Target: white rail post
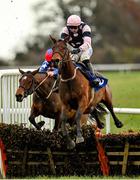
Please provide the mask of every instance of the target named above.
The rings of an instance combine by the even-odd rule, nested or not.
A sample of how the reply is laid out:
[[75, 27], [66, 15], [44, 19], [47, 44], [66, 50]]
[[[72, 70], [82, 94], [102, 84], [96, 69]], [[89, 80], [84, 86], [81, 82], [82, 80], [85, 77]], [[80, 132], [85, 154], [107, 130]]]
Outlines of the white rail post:
[[106, 116], [106, 134], [109, 134], [111, 129], [110, 124], [110, 112], [108, 112]]

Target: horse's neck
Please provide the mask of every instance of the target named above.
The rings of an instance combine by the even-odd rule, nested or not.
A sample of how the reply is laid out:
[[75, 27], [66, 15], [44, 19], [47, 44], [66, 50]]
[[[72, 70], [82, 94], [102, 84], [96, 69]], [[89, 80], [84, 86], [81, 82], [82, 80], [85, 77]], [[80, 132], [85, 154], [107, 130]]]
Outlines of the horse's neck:
[[[47, 78], [46, 74], [38, 74], [35, 76], [36, 82], [37, 80], [37, 85], [38, 87], [37, 92], [40, 92], [38, 93], [44, 96], [48, 95], [48, 94], [51, 90], [52, 87], [55, 80], [52, 78], [48, 78], [50, 77]], [[46, 79], [45, 81], [45, 77]]]
[[73, 77], [75, 69], [75, 67], [73, 63], [71, 57], [70, 59], [70, 55], [69, 58], [67, 60], [63, 60], [62, 63], [61, 73], [61, 77], [64, 79], [68, 79], [72, 77]]

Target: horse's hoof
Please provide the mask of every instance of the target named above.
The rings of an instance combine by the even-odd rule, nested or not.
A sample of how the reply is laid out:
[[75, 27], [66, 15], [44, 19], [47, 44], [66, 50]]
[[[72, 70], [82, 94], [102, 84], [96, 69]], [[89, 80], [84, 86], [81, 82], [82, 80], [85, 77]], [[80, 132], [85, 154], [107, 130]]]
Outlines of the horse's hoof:
[[43, 127], [45, 123], [45, 121], [41, 121], [37, 124], [39, 129], [41, 129], [42, 125]]
[[72, 141], [71, 142], [67, 144], [67, 149], [70, 150], [74, 149], [75, 147], [75, 143], [76, 142]]
[[119, 121], [119, 122], [116, 123], [116, 127], [119, 128], [121, 128], [123, 125], [123, 123]]
[[77, 137], [76, 140], [76, 144], [78, 144], [84, 142], [84, 138], [82, 137]]

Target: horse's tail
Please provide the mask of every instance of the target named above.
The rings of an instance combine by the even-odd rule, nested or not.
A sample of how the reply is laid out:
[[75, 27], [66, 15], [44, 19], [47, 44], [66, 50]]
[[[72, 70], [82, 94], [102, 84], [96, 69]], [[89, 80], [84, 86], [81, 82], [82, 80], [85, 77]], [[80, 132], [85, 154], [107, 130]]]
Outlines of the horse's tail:
[[[97, 115], [99, 120], [102, 122], [106, 121], [105, 120], [105, 115], [107, 114], [107, 110], [105, 109], [101, 103], [100, 103], [95, 107], [94, 111], [96, 111], [96, 115]], [[89, 120], [92, 125], [96, 120], [95, 114], [93, 113], [91, 114], [89, 114]]]
[[106, 109], [104, 108], [102, 104], [98, 104], [96, 107], [96, 111], [98, 118], [101, 122], [105, 122], [105, 116], [107, 113]]
[[102, 113], [100, 114], [106, 115], [107, 113], [107, 111], [101, 103], [97, 104], [96, 108], [97, 112]]

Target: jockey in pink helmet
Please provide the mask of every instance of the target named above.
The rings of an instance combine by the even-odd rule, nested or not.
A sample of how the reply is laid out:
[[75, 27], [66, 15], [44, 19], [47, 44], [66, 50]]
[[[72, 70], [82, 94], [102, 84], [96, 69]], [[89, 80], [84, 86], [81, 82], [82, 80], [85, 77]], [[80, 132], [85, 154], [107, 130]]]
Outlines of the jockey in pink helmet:
[[48, 76], [53, 77], [51, 76], [57, 77], [58, 73], [58, 66], [57, 68], [56, 64], [55, 64], [51, 61], [52, 59], [53, 51], [50, 47], [45, 53], [45, 59], [39, 69], [39, 73], [40, 72], [44, 73], [47, 72]]
[[63, 29], [61, 33], [61, 39], [63, 39], [68, 36], [70, 37], [69, 40], [68, 44], [70, 45], [71, 55], [73, 61], [78, 62], [79, 60], [82, 61], [92, 74], [93, 76], [94, 77], [92, 82], [90, 83], [94, 86], [98, 86], [100, 81], [99, 80], [95, 75], [94, 71], [93, 70], [92, 65], [90, 62], [90, 58], [93, 52], [93, 50], [91, 44], [91, 28], [87, 24], [80, 20], [82, 19], [77, 15], [72, 15], [68, 17], [66, 26]]

